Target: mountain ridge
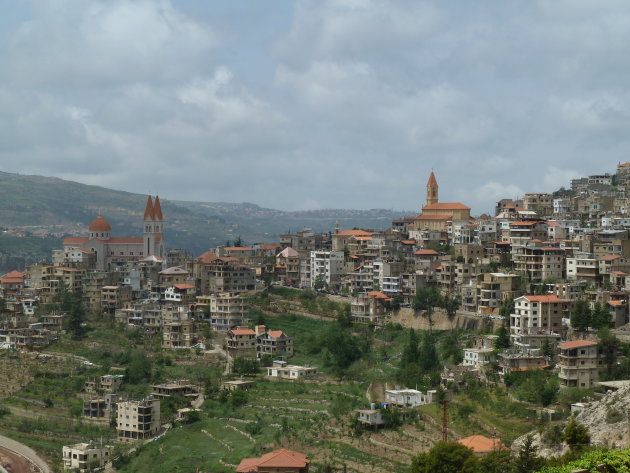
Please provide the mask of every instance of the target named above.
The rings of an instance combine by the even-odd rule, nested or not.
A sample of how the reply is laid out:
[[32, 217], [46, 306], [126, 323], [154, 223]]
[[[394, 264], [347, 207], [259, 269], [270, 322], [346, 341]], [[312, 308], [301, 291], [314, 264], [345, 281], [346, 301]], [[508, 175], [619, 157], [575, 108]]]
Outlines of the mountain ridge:
[[[296, 232], [306, 228], [319, 232], [332, 231], [337, 221], [342, 228], [360, 227], [377, 229], [389, 227], [393, 219], [414, 214], [410, 212], [381, 209], [360, 210], [356, 209], [325, 209], [289, 211], [265, 208], [253, 203], [204, 202], [166, 199], [160, 197], [165, 215], [165, 240], [169, 248], [183, 248], [195, 255], [239, 237], [248, 244], [278, 241], [278, 236], [289, 231]], [[142, 217], [146, 202], [146, 195], [111, 189], [102, 186], [85, 184], [54, 177], [10, 173], [0, 171], [0, 226], [12, 229], [18, 228], [26, 234], [45, 234], [58, 238], [68, 235], [85, 235], [90, 222], [100, 213], [112, 224], [112, 234], [119, 236], [142, 235]], [[50, 256], [42, 254], [38, 257]]]

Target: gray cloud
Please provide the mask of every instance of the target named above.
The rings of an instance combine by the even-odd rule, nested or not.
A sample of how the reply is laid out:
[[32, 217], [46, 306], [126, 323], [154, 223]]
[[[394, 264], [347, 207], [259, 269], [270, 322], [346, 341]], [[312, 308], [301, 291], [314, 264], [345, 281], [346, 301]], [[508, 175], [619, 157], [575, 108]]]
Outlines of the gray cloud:
[[490, 211], [496, 200], [530, 191], [551, 191], [578, 175], [613, 170], [617, 161], [626, 161], [630, 153], [627, 45], [630, 41], [630, 5], [620, 0], [459, 1], [337, 0], [270, 3], [276, 30], [242, 19], [244, 6], [239, 3], [154, 0], [32, 0], [13, 10], [7, 0], [0, 0], [9, 12], [0, 53], [0, 162], [6, 171], [51, 175], [138, 192], [158, 192], [166, 198], [254, 202], [281, 209], [336, 207], [419, 209], [428, 172], [436, 170], [442, 199], [463, 201], [478, 213]]

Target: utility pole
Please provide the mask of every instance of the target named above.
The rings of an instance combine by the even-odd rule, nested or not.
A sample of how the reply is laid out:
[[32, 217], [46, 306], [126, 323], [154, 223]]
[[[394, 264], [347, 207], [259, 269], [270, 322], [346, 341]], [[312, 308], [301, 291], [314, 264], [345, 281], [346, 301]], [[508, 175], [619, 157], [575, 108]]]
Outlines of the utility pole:
[[448, 440], [448, 400], [442, 400], [442, 406], [443, 410], [442, 417], [442, 441], [447, 442]]

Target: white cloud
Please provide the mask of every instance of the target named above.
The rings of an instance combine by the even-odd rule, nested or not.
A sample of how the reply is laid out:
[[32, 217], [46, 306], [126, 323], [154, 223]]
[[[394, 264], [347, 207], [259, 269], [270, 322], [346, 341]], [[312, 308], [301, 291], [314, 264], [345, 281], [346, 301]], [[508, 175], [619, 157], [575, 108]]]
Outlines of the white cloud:
[[31, 2], [33, 18], [23, 24], [5, 50], [9, 60], [5, 65], [5, 75], [16, 83], [46, 86], [102, 87], [132, 81], [170, 81], [179, 79], [197, 70], [209, 53], [219, 42], [214, 30], [182, 14], [167, 0], [120, 0], [106, 1], [62, 0], [54, 1], [38, 0]]

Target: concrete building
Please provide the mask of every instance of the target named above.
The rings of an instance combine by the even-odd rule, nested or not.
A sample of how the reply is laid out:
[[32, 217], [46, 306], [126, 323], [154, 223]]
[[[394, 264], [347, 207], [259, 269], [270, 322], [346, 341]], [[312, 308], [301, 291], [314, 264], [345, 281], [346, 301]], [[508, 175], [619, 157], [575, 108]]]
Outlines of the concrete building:
[[113, 446], [98, 446], [93, 443], [80, 443], [70, 446], [64, 446], [62, 450], [63, 471], [72, 471], [85, 472], [90, 471], [94, 468], [98, 467], [102, 467], [105, 463], [110, 461], [113, 450]]
[[344, 253], [340, 251], [312, 251], [310, 257], [310, 264], [309, 287], [314, 288], [320, 283], [328, 285], [330, 287], [335, 287], [339, 285], [341, 277], [344, 271]]
[[118, 403], [117, 410], [117, 434], [119, 442], [133, 442], [139, 440], [145, 440], [153, 437], [160, 431], [160, 401], [149, 396], [145, 399], [141, 401], [128, 401]]
[[559, 378], [561, 387], [567, 387], [592, 388], [599, 379], [599, 372], [602, 362], [599, 356], [598, 345], [596, 341], [580, 340], [561, 343], [559, 346], [560, 351], [559, 356], [559, 363], [560, 369]]
[[293, 365], [290, 365], [283, 361], [275, 360], [272, 366], [267, 368], [267, 376], [272, 377], [286, 379], [300, 379], [314, 376], [318, 374], [317, 368]]
[[555, 295], [527, 295], [515, 299], [515, 306], [514, 313], [510, 314], [510, 337], [514, 345], [529, 348], [540, 348], [545, 339], [558, 340], [564, 330], [562, 320], [569, 307], [569, 302], [560, 299]]

